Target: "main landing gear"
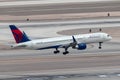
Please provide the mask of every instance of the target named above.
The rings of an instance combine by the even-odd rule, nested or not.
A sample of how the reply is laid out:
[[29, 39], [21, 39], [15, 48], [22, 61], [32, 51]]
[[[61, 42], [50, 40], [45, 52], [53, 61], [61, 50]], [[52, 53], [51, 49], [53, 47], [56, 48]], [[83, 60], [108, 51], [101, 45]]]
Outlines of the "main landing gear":
[[[69, 48], [65, 48], [65, 52], [63, 52], [63, 55], [65, 55], [69, 53], [67, 50]], [[55, 49], [54, 54], [60, 53], [60, 52], [57, 47], [56, 50]]]
[[54, 54], [60, 53], [60, 52], [57, 47], [55, 52], [54, 50]]
[[69, 53], [69, 51], [67, 51], [68, 47], [65, 47], [65, 52], [63, 52], [63, 55], [65, 55]]
[[102, 42], [99, 42], [99, 49], [102, 49]]
[[69, 51], [65, 51], [64, 53], [63, 51], [63, 55], [65, 55], [69, 53]]

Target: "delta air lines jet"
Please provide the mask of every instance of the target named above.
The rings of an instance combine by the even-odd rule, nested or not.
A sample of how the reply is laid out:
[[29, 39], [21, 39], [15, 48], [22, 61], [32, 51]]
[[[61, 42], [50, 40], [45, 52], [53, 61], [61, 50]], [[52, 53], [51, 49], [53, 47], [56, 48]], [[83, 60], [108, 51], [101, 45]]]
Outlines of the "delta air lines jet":
[[20, 30], [14, 25], [9, 25], [9, 26], [11, 30], [15, 40], [17, 44], [12, 45], [11, 47], [16, 48], [21, 48], [32, 49], [36, 50], [51, 49], [55, 49], [54, 53], [56, 54], [60, 52], [59, 49], [59, 48], [63, 48], [66, 50], [62, 53], [65, 55], [69, 53], [68, 50], [69, 46], [70, 47], [74, 48], [72, 49], [83, 50], [87, 48], [87, 44], [94, 43], [99, 43], [99, 49], [101, 49], [101, 45], [103, 42], [111, 40], [112, 38], [111, 36], [105, 33], [100, 32], [96, 33], [84, 34], [69, 36], [58, 37], [50, 38], [43, 39], [33, 40], [29, 39], [27, 35], [26, 35], [24, 31], [23, 32]]

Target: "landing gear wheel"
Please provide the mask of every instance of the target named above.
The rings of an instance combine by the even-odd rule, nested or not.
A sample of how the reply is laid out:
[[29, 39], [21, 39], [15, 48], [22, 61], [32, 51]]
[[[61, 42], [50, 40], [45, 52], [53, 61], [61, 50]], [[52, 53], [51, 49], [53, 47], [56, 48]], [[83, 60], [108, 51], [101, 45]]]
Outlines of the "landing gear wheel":
[[63, 55], [65, 55], [69, 53], [70, 52], [67, 51], [63, 52]]
[[102, 48], [101, 45], [102, 47], [102, 42], [99, 42], [99, 49], [103, 49]]
[[60, 53], [60, 51], [58, 50], [53, 52], [55, 53], [54, 54]]
[[101, 45], [99, 48], [100, 49], [102, 49]]

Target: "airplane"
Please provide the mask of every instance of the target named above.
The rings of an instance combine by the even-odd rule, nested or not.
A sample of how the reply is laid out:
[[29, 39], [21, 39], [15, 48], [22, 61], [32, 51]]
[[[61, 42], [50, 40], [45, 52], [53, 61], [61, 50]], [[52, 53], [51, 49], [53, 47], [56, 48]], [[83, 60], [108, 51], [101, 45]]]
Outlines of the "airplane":
[[74, 49], [81, 50], [85, 50], [87, 48], [87, 44], [94, 43], [99, 43], [99, 47], [97, 48], [101, 49], [102, 47], [101, 43], [102, 44], [104, 42], [111, 40], [112, 38], [109, 34], [101, 32], [94, 33], [84, 34], [77, 35], [67, 36], [58, 37], [50, 38], [41, 39], [33, 40], [29, 39], [25, 32], [20, 30], [14, 25], [9, 25], [10, 28], [15, 40], [17, 44], [12, 45], [11, 47], [14, 48], [18, 48], [31, 49], [36, 50], [51, 49], [55, 49], [54, 54], [60, 53], [61, 52], [57, 49], [62, 48], [66, 49], [65, 50], [63, 53], [63, 55], [65, 55], [69, 53], [68, 48], [71, 47]]

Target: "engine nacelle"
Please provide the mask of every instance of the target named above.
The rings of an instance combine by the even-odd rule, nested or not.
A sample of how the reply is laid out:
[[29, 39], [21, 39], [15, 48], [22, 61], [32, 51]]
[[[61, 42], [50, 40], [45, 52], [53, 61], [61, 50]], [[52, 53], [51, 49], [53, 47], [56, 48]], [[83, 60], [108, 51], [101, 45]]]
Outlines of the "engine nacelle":
[[81, 43], [79, 44], [75, 47], [79, 50], [83, 50], [87, 48], [87, 47], [86, 43]]

